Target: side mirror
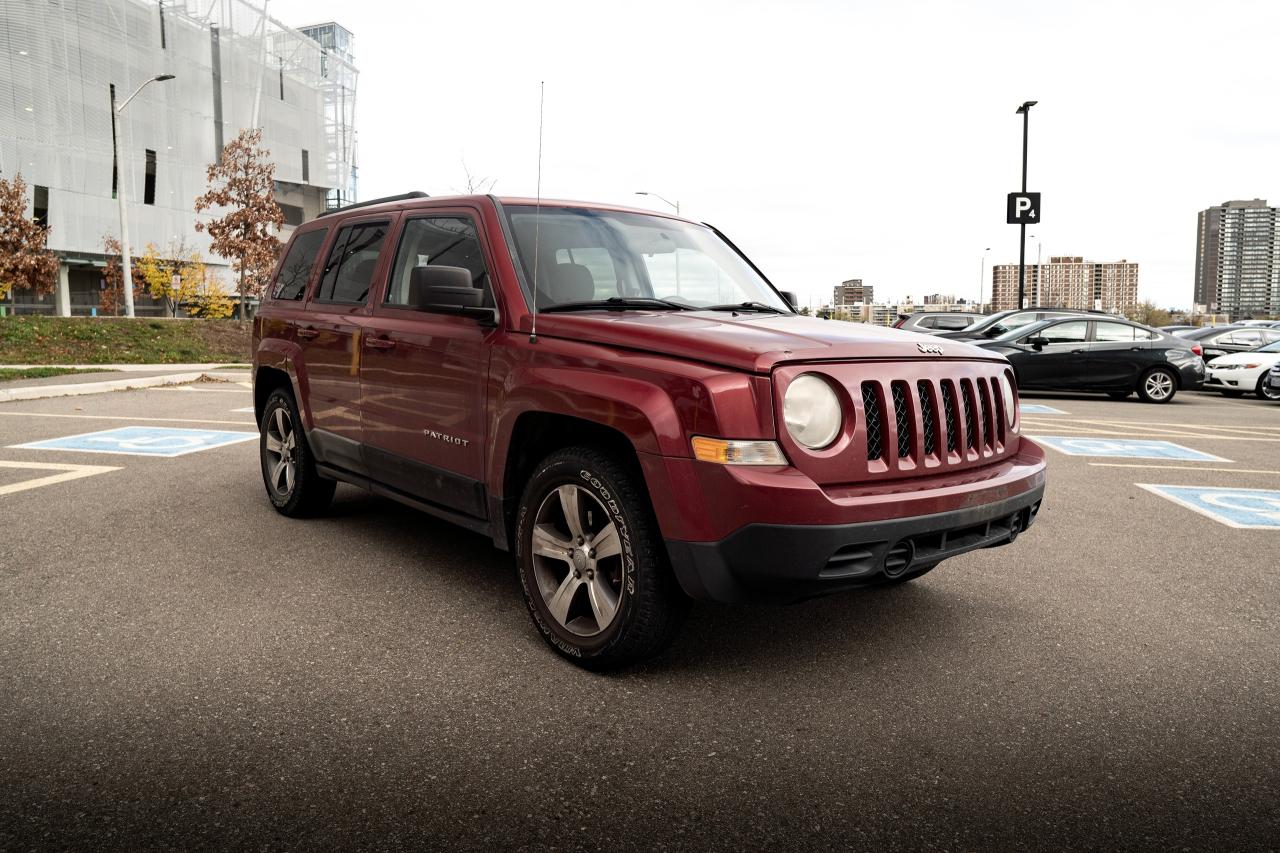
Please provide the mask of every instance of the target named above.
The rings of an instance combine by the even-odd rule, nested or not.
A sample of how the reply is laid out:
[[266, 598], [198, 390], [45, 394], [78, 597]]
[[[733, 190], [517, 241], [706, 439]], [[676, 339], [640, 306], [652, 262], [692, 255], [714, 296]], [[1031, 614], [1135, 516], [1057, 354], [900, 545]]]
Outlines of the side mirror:
[[408, 295], [408, 304], [417, 310], [439, 313], [451, 313], [492, 318], [493, 310], [484, 306], [484, 291], [473, 285], [471, 272], [465, 268], [449, 266], [419, 266], [411, 271]]
[[1039, 350], [1049, 344], [1049, 340], [1041, 336], [1038, 336], [1029, 338], [1027, 342], [1037, 350]]
[[784, 291], [780, 291], [781, 295], [792, 310], [797, 310], [798, 300], [794, 292]]

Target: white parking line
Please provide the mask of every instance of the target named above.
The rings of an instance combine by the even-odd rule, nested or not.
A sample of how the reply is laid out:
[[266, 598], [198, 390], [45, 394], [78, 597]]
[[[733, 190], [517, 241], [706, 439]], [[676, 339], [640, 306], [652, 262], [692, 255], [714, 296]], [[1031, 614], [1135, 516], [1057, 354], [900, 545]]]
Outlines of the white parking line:
[[1092, 462], [1088, 465], [1099, 467], [1132, 468], [1168, 470], [1177, 470], [1223, 472], [1246, 474], [1280, 475], [1280, 470], [1252, 469], [1242, 469], [1219, 467], [1185, 466], [1179, 465], [1159, 465], [1124, 463], [1106, 463]]
[[62, 414], [22, 412], [12, 412], [0, 410], [0, 415], [7, 416], [21, 416], [43, 418], [83, 419], [171, 423], [186, 423], [232, 425], [238, 426], [257, 427], [258, 423], [250, 422], [192, 418], [163, 418]]
[[120, 470], [119, 466], [108, 466], [56, 463], [18, 462], [0, 461], [0, 468], [56, 471], [60, 473], [0, 486], [0, 496], [113, 471]]

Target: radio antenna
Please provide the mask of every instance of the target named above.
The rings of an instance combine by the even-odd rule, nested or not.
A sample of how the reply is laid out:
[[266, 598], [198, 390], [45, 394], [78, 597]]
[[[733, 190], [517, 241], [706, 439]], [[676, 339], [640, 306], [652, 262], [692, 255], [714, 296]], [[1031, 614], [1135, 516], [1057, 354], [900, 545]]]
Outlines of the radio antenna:
[[532, 321], [529, 342], [532, 344], [537, 342], [537, 327], [538, 307], [537, 303], [538, 293], [537, 287], [539, 268], [540, 233], [541, 177], [542, 148], [543, 132], [543, 107], [545, 95], [545, 81], [540, 81], [539, 120], [535, 218], [535, 252], [532, 287], [533, 292]]

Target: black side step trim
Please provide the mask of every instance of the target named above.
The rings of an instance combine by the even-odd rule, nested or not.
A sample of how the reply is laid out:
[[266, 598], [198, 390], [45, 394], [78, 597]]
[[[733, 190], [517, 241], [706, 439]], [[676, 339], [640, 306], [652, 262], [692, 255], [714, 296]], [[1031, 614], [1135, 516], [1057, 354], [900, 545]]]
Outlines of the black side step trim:
[[316, 469], [323, 476], [341, 481], [367, 490], [374, 494], [386, 497], [477, 533], [492, 537], [492, 529], [489, 520], [476, 518], [423, 500], [371, 480], [367, 477], [330, 465], [317, 462]]

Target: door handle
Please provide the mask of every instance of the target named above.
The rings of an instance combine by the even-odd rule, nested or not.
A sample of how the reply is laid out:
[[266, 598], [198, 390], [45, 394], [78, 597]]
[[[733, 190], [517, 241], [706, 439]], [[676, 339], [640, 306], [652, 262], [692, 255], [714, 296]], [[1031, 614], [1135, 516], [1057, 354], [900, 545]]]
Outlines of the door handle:
[[1130, 348], [1130, 351], [1139, 352], [1143, 351], [1142, 347], [1135, 346]]
[[1070, 354], [1083, 354], [1087, 351], [1084, 349], [1073, 349]]
[[308, 327], [304, 327], [297, 329], [296, 334], [298, 338], [307, 339], [312, 339], [316, 337], [320, 334], [319, 330]]
[[397, 345], [395, 341], [385, 337], [365, 338], [365, 343], [369, 348], [387, 350], [391, 349]]

